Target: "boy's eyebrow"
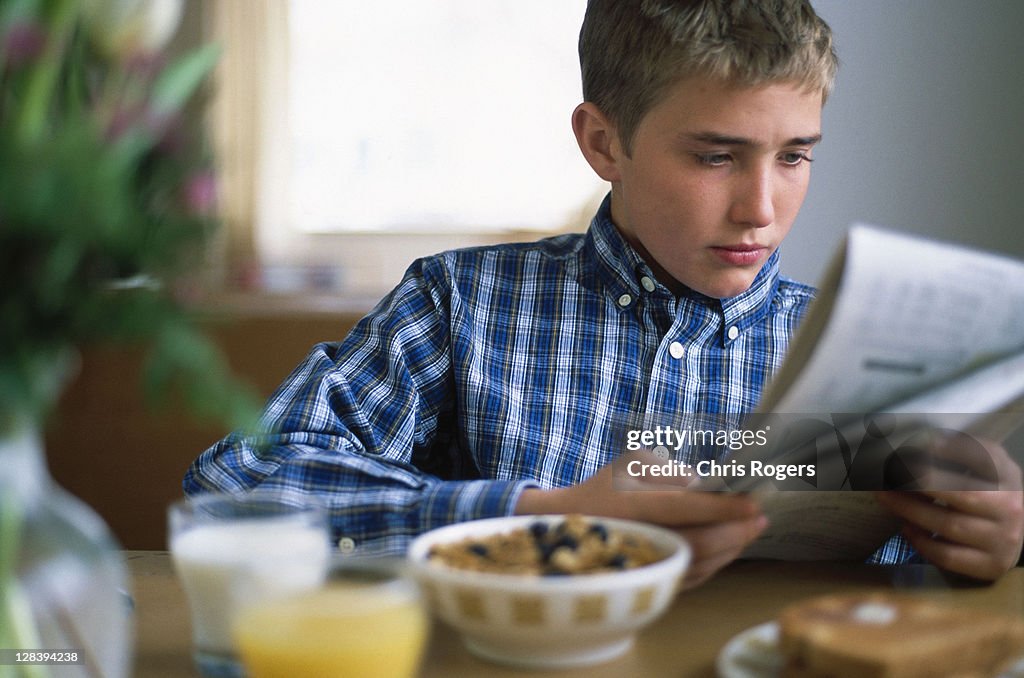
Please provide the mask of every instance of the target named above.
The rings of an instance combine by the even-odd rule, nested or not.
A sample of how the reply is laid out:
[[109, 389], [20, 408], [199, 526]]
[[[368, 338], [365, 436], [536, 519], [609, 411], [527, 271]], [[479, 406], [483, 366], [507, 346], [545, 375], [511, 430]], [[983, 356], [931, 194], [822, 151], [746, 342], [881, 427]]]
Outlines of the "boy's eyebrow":
[[[684, 134], [683, 138], [689, 141], [701, 142], [713, 145], [734, 146], [752, 146], [757, 144], [752, 140], [742, 137], [737, 137], [711, 132], [700, 132], [691, 134]], [[820, 133], [808, 136], [795, 137], [788, 140], [784, 145], [787, 146], [795, 146], [814, 145], [821, 141], [822, 137]]]

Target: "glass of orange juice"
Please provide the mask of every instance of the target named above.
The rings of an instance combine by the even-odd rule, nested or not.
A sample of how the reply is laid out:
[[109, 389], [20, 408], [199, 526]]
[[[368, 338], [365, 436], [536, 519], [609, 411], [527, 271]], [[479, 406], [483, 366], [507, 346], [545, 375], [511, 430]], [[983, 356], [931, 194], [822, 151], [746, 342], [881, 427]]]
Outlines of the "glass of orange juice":
[[338, 568], [323, 588], [282, 599], [257, 603], [244, 608], [236, 615], [233, 626], [233, 637], [249, 678], [292, 678], [296, 676], [315, 676], [327, 678], [410, 678], [417, 675], [429, 629], [429, 619], [416, 583], [403, 575], [399, 565], [378, 562]]

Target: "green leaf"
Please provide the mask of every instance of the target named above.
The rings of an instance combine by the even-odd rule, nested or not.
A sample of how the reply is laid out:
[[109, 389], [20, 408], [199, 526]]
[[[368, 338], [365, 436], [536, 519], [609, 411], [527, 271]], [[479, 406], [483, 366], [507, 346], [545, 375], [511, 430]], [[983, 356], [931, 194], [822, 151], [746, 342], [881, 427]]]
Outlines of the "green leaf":
[[253, 429], [259, 412], [258, 400], [254, 389], [233, 377], [225, 357], [215, 345], [192, 324], [168, 320], [162, 325], [144, 368], [143, 384], [147, 400], [153, 405], [166, 404], [168, 396], [176, 391], [185, 401], [192, 413], [202, 419], [223, 421], [237, 429]]
[[220, 49], [217, 45], [207, 44], [193, 51], [178, 60], [167, 68], [160, 76], [154, 86], [152, 103], [153, 111], [159, 115], [172, 114], [180, 111], [217, 62], [220, 56]]
[[41, 15], [40, 0], [5, 0], [5, 2], [0, 4], [0, 23], [6, 25], [16, 20], [33, 19]]

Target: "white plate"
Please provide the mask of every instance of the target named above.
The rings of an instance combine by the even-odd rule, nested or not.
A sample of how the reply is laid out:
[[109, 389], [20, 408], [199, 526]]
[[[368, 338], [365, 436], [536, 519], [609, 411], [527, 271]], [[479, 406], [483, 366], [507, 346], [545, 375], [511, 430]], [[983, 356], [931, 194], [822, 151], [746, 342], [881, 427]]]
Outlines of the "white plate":
[[[778, 626], [776, 622], [766, 622], [746, 630], [733, 637], [723, 648], [717, 657], [716, 668], [719, 678], [776, 678], [780, 675], [783, 662], [778, 650]], [[1005, 672], [999, 678], [1024, 678], [1024, 656]]]
[[782, 658], [778, 651], [778, 624], [774, 622], [766, 622], [746, 630], [732, 638], [723, 648], [717, 657], [716, 668], [719, 678], [772, 678], [780, 674], [782, 666]]

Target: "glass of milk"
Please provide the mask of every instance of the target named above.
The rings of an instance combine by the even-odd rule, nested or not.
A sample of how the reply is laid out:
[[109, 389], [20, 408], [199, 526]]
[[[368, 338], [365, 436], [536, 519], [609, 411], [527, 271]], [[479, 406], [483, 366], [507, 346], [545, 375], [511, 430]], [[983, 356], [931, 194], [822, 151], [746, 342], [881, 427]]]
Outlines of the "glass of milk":
[[197, 667], [203, 676], [241, 678], [244, 673], [231, 637], [231, 626], [237, 612], [243, 607], [313, 590], [324, 585], [328, 571], [330, 548], [326, 509], [313, 498], [293, 491], [259, 490], [245, 494], [211, 493], [181, 500], [171, 505], [168, 512], [170, 548], [175, 568], [190, 604], [194, 656]]

